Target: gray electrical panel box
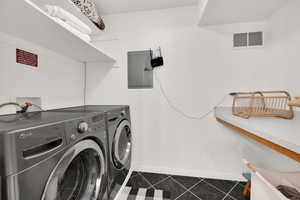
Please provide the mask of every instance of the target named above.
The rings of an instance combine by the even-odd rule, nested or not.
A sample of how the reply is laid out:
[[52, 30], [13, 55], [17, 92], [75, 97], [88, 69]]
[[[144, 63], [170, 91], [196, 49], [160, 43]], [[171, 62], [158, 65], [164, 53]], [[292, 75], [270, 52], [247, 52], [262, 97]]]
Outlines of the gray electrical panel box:
[[128, 52], [128, 88], [130, 89], [134, 89], [153, 88], [153, 73], [151, 65], [151, 57], [150, 50], [146, 51], [138, 51]]

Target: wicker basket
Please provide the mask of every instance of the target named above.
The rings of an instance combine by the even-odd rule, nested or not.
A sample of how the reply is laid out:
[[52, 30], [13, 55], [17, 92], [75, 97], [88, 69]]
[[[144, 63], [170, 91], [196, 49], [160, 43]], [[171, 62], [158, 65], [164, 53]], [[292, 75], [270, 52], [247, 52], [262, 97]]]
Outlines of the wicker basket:
[[287, 119], [293, 119], [294, 115], [292, 106], [289, 106], [288, 103], [291, 99], [289, 93], [285, 91], [259, 91], [253, 92], [237, 93], [234, 98], [233, 103], [232, 111], [233, 115], [248, 119], [248, 118], [253, 117], [277, 117]]

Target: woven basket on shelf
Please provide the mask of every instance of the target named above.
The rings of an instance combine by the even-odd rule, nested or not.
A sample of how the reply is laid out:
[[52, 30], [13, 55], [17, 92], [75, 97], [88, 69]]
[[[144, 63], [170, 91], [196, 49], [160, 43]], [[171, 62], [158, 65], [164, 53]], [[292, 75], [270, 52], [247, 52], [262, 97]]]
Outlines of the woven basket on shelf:
[[291, 99], [291, 98], [288, 92], [284, 91], [259, 91], [255, 92], [245, 92], [237, 93], [234, 98], [233, 102], [232, 111], [233, 115], [248, 119], [248, 118], [253, 117], [277, 117], [287, 119], [293, 119], [294, 115], [292, 106], [287, 105]]

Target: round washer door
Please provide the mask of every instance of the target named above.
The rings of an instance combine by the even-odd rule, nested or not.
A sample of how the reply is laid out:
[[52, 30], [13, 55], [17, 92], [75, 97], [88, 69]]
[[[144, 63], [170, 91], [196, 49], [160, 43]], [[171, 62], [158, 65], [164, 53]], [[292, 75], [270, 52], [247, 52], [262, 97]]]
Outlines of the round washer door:
[[113, 137], [112, 152], [113, 162], [115, 166], [117, 169], [121, 169], [129, 162], [130, 162], [131, 157], [132, 139], [131, 128], [130, 123], [128, 120], [124, 120], [119, 123], [119, 124], [115, 132], [114, 139]]
[[102, 186], [102, 182], [104, 177], [105, 171], [105, 161], [103, 152], [97, 143], [92, 140], [83, 140], [72, 147], [66, 152], [53, 171], [50, 176], [46, 185], [42, 198], [42, 200], [94, 200], [98, 199], [99, 194]]

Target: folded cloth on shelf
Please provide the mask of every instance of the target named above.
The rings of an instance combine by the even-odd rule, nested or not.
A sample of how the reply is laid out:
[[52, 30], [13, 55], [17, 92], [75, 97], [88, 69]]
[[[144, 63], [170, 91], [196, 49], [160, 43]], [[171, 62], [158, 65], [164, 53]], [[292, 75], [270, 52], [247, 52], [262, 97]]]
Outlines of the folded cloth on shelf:
[[80, 26], [76, 23], [72, 22], [74, 21], [70, 21], [66, 20], [68, 21], [63, 21], [66, 23], [79, 31], [84, 34], [91, 35], [91, 30], [88, 26], [89, 29], [85, 29], [85, 30]]
[[58, 23], [69, 31], [71, 32], [83, 40], [87, 42], [91, 42], [91, 37], [88, 35], [81, 32], [74, 28], [70, 25], [67, 23], [63, 21], [60, 18], [54, 17], [51, 18]]
[[75, 16], [70, 13], [62, 8], [58, 6], [50, 5], [45, 5], [46, 11], [50, 16], [58, 18], [64, 21], [68, 24], [82, 33], [90, 35], [92, 32], [91, 28]]

